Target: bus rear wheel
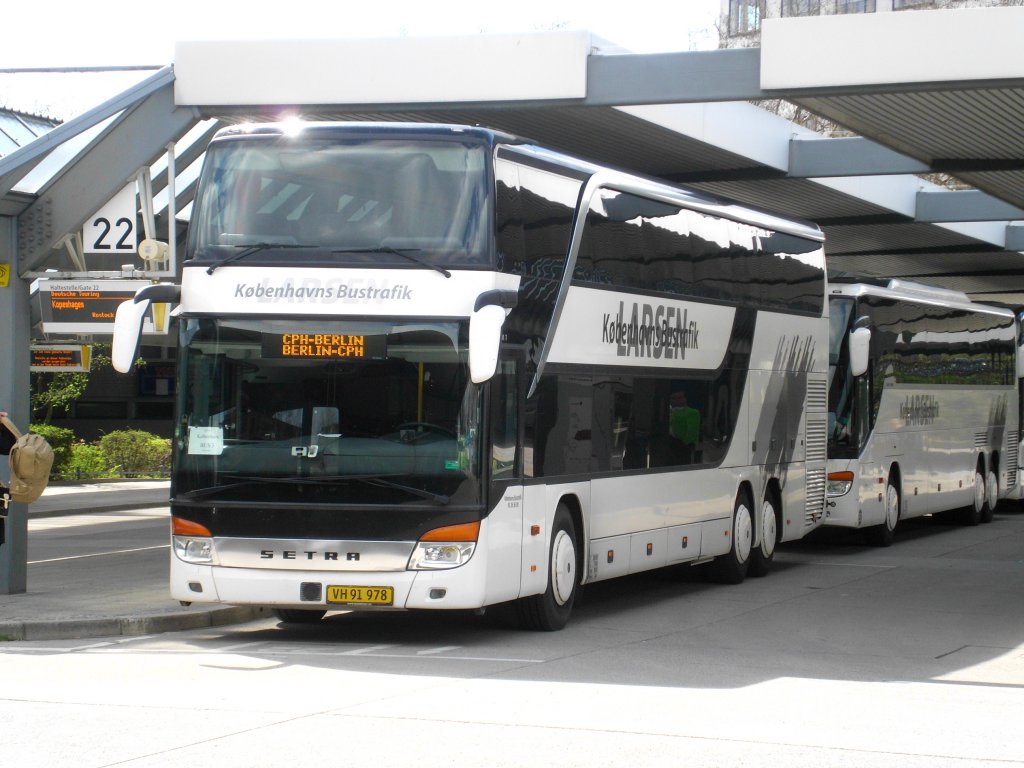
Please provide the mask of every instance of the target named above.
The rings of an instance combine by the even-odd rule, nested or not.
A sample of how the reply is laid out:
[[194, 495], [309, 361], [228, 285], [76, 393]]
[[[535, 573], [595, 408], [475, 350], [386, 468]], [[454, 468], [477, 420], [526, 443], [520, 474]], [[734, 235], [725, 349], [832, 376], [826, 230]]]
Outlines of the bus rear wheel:
[[747, 491], [741, 489], [737, 495], [734, 507], [730, 552], [715, 558], [711, 564], [711, 576], [714, 581], [725, 584], [737, 584], [742, 582], [747, 574], [750, 565], [753, 536], [753, 516]]
[[319, 622], [327, 612], [325, 610], [307, 609], [291, 609], [275, 608], [273, 611], [276, 617], [283, 623], [296, 624], [314, 624]]
[[752, 549], [748, 569], [748, 576], [763, 577], [769, 573], [778, 539], [779, 531], [776, 499], [775, 493], [770, 490], [766, 495], [762, 506], [760, 532], [758, 545]]
[[985, 487], [986, 497], [985, 506], [981, 515], [981, 523], [989, 523], [993, 521], [995, 508], [998, 503], [999, 493], [998, 478], [995, 471], [990, 468], [987, 473]]
[[560, 503], [554, 517], [552, 528], [553, 532], [549, 546], [548, 584], [544, 593], [520, 599], [518, 603], [520, 624], [527, 629], [546, 631], [558, 631], [566, 625], [579, 591], [579, 579], [577, 554], [579, 547], [574, 521], [567, 507]]

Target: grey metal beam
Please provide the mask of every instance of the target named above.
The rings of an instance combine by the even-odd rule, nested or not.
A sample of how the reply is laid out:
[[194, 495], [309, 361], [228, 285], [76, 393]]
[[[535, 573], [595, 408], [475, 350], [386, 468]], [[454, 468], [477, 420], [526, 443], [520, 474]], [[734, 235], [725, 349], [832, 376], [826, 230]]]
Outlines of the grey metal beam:
[[5, 196], [0, 197], [0, 217], [5, 216], [15, 217], [27, 208], [35, 199], [35, 195], [13, 191], [9, 191]]
[[814, 178], [927, 173], [931, 170], [928, 165], [865, 138], [853, 137], [828, 139], [791, 139], [789, 147], [789, 176], [793, 178]]
[[63, 235], [78, 231], [86, 219], [132, 179], [139, 168], [153, 163], [169, 142], [179, 139], [198, 121], [192, 109], [175, 107], [172, 84], [168, 83], [117, 118], [92, 145], [88, 148], [40, 193], [39, 197], [19, 218], [19, 243], [22, 271], [26, 274], [41, 267]]
[[[23, 431], [27, 431], [29, 423], [29, 368], [30, 326], [29, 283], [20, 279], [15, 242], [15, 220], [10, 217], [0, 217], [0, 263], [11, 264], [11, 273], [7, 287], [0, 288], [0, 328], [4, 328], [4, 340], [0, 347], [0, 409], [8, 412], [12, 421]], [[0, 547], [0, 594], [17, 594], [26, 592], [27, 572], [27, 505], [11, 504], [4, 526], [4, 542]], [[0, 481], [7, 485], [7, 461], [0, 462]]]
[[[12, 191], [14, 186], [45, 159], [45, 154], [35, 157], [26, 159], [15, 167], [10, 168], [7, 172], [0, 172], [0, 199], [3, 198]], [[13, 156], [16, 153], [12, 153], [8, 158]], [[25, 148], [32, 146], [29, 143]], [[33, 143], [41, 139], [36, 139]], [[0, 159], [1, 164], [4, 159]]]
[[1011, 205], [992, 196], [977, 190], [966, 190], [962, 191], [921, 191], [917, 193], [915, 218], [918, 222], [929, 223], [987, 221], [1024, 220], [1024, 210]]
[[1018, 225], [1011, 225], [1006, 227], [1005, 244], [1006, 251], [1016, 251], [1020, 252], [1024, 251], [1024, 226]]
[[586, 106], [620, 106], [629, 105], [752, 100], [774, 98], [760, 88], [760, 48], [738, 48], [709, 51], [650, 54], [592, 54], [588, 58]]
[[172, 84], [174, 80], [173, 68], [168, 66], [138, 84], [90, 110], [57, 127], [17, 150], [0, 159], [0, 197], [6, 194], [52, 150], [75, 136], [139, 102], [158, 90]]

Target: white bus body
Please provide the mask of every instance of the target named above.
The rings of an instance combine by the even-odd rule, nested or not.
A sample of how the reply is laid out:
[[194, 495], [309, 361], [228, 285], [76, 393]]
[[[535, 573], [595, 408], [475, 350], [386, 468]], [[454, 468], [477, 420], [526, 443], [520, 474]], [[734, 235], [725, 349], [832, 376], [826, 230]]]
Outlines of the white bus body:
[[[871, 544], [890, 545], [898, 520], [924, 515], [956, 511], [968, 525], [990, 521], [997, 501], [1017, 489], [1019, 444], [1016, 336], [1012, 311], [973, 303], [960, 293], [893, 281], [887, 288], [868, 284], [832, 285], [829, 292], [831, 313], [829, 479], [826, 525], [865, 529]], [[870, 334], [869, 359], [863, 372], [850, 343], [855, 333]]]
[[[172, 500], [171, 591], [181, 601], [269, 605], [288, 621], [316, 620], [332, 609], [470, 609], [517, 600], [525, 625], [545, 630], [564, 626], [579, 584], [679, 563], [710, 562], [722, 582], [767, 573], [777, 543], [802, 537], [822, 523], [826, 466], [827, 330], [822, 235], [813, 227], [597, 166], [487, 130], [455, 126], [310, 124], [288, 136], [275, 126], [227, 129], [210, 146], [197, 197], [176, 315], [181, 341]], [[135, 340], [119, 331], [115, 344], [130, 362]], [[425, 158], [428, 171], [408, 169]]]

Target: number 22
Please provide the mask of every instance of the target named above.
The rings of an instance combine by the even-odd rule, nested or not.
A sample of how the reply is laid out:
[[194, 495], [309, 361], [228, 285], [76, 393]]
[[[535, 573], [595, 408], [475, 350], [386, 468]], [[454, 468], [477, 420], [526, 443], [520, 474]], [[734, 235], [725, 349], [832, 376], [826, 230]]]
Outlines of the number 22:
[[[96, 250], [109, 250], [112, 248], [109, 243], [104, 242], [112, 229], [110, 221], [104, 217], [99, 217], [93, 221], [93, 227], [100, 227], [102, 230], [94, 242], [93, 247]], [[126, 242], [133, 230], [133, 224], [127, 217], [122, 217], [116, 221], [115, 226], [119, 228], [124, 227], [124, 232], [113, 247], [115, 250], [132, 250], [132, 246]]]

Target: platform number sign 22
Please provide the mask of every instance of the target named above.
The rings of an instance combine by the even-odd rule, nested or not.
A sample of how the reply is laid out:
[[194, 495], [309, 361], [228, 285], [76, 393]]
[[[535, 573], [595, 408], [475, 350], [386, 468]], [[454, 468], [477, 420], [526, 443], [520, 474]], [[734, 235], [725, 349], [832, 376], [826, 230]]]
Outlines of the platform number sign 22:
[[124, 188], [93, 216], [86, 220], [83, 230], [83, 245], [86, 253], [131, 255], [137, 251], [136, 203], [135, 186], [133, 182]]

